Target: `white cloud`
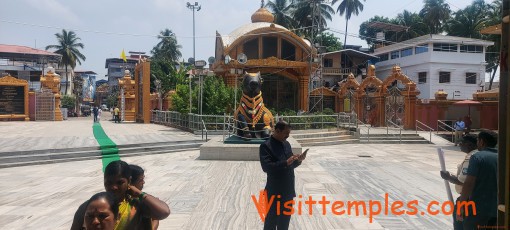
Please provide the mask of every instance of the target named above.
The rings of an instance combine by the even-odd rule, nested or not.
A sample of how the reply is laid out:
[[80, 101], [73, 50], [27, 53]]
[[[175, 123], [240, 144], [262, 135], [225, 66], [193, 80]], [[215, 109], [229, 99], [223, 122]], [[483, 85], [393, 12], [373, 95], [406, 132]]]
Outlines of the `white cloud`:
[[64, 5], [63, 5], [56, 0], [27, 0], [28, 4], [36, 9], [40, 11], [46, 16], [50, 16], [59, 19], [64, 19], [68, 22], [75, 24], [79, 22], [80, 21], [78, 16], [68, 7]]

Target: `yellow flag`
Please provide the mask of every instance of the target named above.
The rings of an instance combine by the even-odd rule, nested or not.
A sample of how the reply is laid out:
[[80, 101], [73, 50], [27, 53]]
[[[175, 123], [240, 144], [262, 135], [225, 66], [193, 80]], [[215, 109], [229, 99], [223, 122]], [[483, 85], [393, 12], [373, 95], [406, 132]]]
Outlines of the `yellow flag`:
[[126, 56], [123, 48], [120, 58], [121, 56], [121, 59], [125, 62], [127, 62]]

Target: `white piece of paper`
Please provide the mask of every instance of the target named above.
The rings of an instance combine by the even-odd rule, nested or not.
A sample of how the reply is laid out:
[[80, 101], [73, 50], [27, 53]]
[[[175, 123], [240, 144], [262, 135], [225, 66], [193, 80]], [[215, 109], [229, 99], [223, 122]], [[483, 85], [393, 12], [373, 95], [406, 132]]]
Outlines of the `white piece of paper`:
[[[442, 149], [441, 148], [437, 148], [438, 155], [441, 168], [441, 171], [446, 171], [445, 161], [444, 157], [444, 153]], [[453, 204], [453, 198], [449, 183], [447, 180], [444, 180], [445, 185], [447, 193], [448, 198]]]

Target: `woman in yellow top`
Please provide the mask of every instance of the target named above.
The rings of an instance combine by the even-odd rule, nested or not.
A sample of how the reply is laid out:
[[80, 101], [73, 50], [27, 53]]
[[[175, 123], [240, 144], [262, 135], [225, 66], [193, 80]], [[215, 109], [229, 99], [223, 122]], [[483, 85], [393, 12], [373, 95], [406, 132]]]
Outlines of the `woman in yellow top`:
[[[114, 194], [119, 203], [118, 219], [115, 225], [115, 230], [134, 229], [147, 230], [151, 230], [152, 226], [143, 221], [144, 217], [159, 220], [165, 219], [170, 214], [170, 210], [167, 204], [155, 197], [140, 191], [140, 190], [131, 184], [131, 174], [129, 165], [125, 162], [120, 160], [111, 162], [105, 169], [104, 178], [104, 184], [106, 191]], [[83, 228], [84, 211], [86, 204], [80, 206], [80, 207], [75, 214], [71, 229], [79, 230]]]

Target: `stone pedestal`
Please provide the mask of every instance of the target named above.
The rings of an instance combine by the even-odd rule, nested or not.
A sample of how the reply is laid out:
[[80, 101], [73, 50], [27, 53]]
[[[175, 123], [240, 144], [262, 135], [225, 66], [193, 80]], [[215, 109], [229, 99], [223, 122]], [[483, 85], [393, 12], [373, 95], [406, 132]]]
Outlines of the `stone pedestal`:
[[[239, 161], [260, 161], [259, 152], [260, 144], [227, 144], [223, 143], [223, 138], [220, 136], [216, 136], [200, 147], [200, 160], [216, 160]], [[293, 154], [298, 154], [302, 153], [302, 147], [294, 138], [290, 137], [287, 139], [292, 147]]]

